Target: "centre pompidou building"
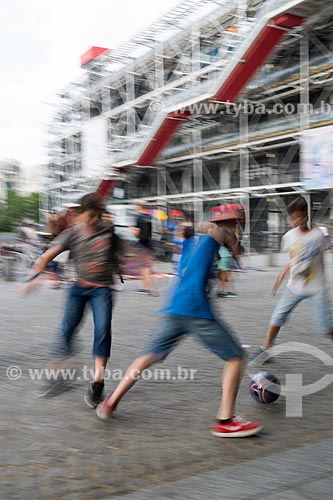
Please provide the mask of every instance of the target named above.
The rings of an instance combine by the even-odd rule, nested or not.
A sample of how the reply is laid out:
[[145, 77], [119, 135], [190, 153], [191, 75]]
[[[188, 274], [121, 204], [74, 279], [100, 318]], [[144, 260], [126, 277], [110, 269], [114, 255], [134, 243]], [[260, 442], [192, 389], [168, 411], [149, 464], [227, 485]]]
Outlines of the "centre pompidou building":
[[330, 160], [333, 149], [333, 99], [332, 95], [333, 61], [333, 4], [319, 0], [185, 0], [161, 19], [117, 48], [92, 47], [81, 58], [81, 74], [59, 93], [56, 112], [49, 128], [49, 159], [45, 184], [44, 209], [59, 208], [77, 200], [83, 193], [95, 190], [111, 204], [132, 204], [134, 199], [143, 198], [153, 207], [165, 211], [172, 207], [192, 214], [196, 222], [206, 218], [213, 206], [241, 202], [246, 212], [245, 241], [247, 247], [257, 251], [278, 247], [280, 234], [286, 230], [285, 208], [292, 195], [301, 193], [310, 201], [314, 222], [333, 223]]

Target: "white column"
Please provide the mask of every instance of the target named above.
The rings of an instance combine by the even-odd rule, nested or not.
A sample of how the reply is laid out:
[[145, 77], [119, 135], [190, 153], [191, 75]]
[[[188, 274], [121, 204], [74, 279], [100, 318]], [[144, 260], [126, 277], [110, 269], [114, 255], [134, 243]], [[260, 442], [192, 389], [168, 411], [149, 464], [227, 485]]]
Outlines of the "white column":
[[184, 168], [182, 172], [182, 193], [190, 193], [192, 190], [192, 170], [190, 166], [188, 166]]
[[221, 162], [220, 169], [219, 185], [221, 189], [229, 189], [230, 187], [230, 165], [231, 161], [226, 161], [228, 162]]
[[131, 104], [135, 97], [134, 72], [134, 64], [132, 63], [129, 68], [126, 74], [126, 101], [129, 105], [127, 112], [127, 136], [131, 136], [135, 134], [135, 108]]
[[[250, 194], [242, 194], [240, 197], [240, 203], [244, 206], [245, 214], [245, 224], [242, 242], [246, 252], [250, 252]], [[245, 188], [249, 187], [249, 152], [247, 146], [240, 148], [240, 188]], [[246, 112], [247, 106], [243, 106], [245, 111], [240, 113], [240, 138], [241, 142], [246, 143], [248, 142], [248, 116]]]

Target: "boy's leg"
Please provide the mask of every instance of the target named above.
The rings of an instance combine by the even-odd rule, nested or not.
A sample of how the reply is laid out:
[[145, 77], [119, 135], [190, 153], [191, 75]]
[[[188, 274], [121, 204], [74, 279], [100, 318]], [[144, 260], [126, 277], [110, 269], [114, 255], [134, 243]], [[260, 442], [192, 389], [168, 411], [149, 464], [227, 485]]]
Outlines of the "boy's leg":
[[307, 296], [295, 294], [286, 287], [280, 299], [273, 312], [265, 339], [262, 345], [252, 358], [249, 364], [251, 365], [262, 364], [268, 361], [269, 357], [268, 351], [273, 345], [281, 327], [285, 324], [290, 314], [302, 300], [304, 300]]
[[84, 312], [87, 299], [84, 293], [84, 289], [74, 284], [69, 290], [68, 297], [66, 302], [65, 309], [60, 331], [61, 335], [59, 348], [57, 352], [58, 357], [67, 357], [73, 353], [72, 344], [72, 340], [77, 328], [81, 322]]
[[111, 332], [112, 312], [112, 289], [107, 287], [93, 289], [90, 295], [90, 302], [92, 310], [94, 323], [94, 335], [93, 354], [95, 358], [95, 372], [94, 381], [99, 381], [104, 379], [104, 371], [111, 352], [111, 344], [112, 336]]
[[226, 362], [222, 375], [222, 397], [220, 406], [218, 411], [217, 418], [222, 419], [230, 419], [234, 414], [234, 407], [240, 381], [241, 377], [241, 371], [243, 364], [244, 351], [236, 339], [227, 325], [221, 321], [202, 319], [189, 318], [189, 326], [193, 332], [204, 345], [204, 346], [217, 355]]
[[333, 329], [328, 292], [326, 289], [323, 289], [318, 292], [310, 297], [311, 302], [313, 310], [313, 316], [316, 328], [318, 329], [321, 334], [328, 335], [333, 340]]
[[[53, 361], [49, 365], [50, 369], [55, 369], [64, 368], [65, 359], [74, 354], [73, 351], [72, 341], [78, 327], [82, 319], [84, 313], [86, 302], [86, 297], [82, 293], [82, 289], [74, 284], [69, 290], [65, 306], [64, 314], [59, 333], [57, 334], [57, 338], [52, 350]], [[40, 397], [47, 396], [53, 396], [64, 390], [64, 384], [66, 381], [62, 379], [51, 379], [41, 390], [39, 394]]]
[[217, 415], [216, 421], [213, 425], [213, 435], [220, 437], [244, 437], [256, 434], [263, 428], [262, 424], [251, 422], [247, 422], [234, 415], [235, 404], [241, 377], [244, 353], [242, 348], [232, 333], [228, 326], [220, 321], [191, 318], [189, 326], [197, 336], [202, 343], [210, 350], [226, 361], [222, 376], [222, 394], [221, 403]]
[[178, 343], [184, 335], [188, 333], [186, 322], [177, 316], [167, 316], [162, 322], [142, 355], [133, 362], [126, 371], [125, 375], [116, 388], [111, 394], [98, 408], [97, 414], [102, 419], [107, 419], [115, 408], [121, 399], [136, 382], [140, 377], [143, 370], [148, 368], [154, 363], [165, 359]]
[[133, 363], [128, 367], [124, 376], [116, 388], [109, 397], [106, 401], [107, 406], [113, 409], [115, 409], [117, 405], [122, 398], [139, 379], [141, 375], [142, 371], [148, 368], [159, 359], [155, 354], [147, 354], [139, 357], [135, 359]]
[[263, 346], [265, 349], [269, 349], [273, 344], [278, 333], [280, 329], [286, 322], [290, 314], [296, 307], [300, 302], [306, 298], [304, 295], [299, 295], [292, 292], [286, 287], [273, 313], [270, 321], [270, 325], [268, 330], [266, 336]]
[[95, 368], [94, 379], [89, 384], [87, 392], [84, 397], [85, 402], [89, 407], [94, 408], [103, 400], [104, 380], [104, 374], [107, 363], [110, 356], [111, 346], [112, 298], [112, 291], [110, 287], [102, 287], [100, 288], [92, 288], [89, 292], [89, 299], [93, 314], [94, 326], [94, 334], [93, 353], [95, 360]]
[[266, 337], [263, 344], [263, 348], [266, 350], [267, 350], [272, 347], [278, 334], [280, 330], [281, 326], [277, 326], [273, 324], [274, 325], [270, 324], [267, 332]]
[[231, 418], [234, 414], [234, 408], [238, 390], [241, 378], [241, 371], [243, 364], [242, 358], [235, 358], [235, 359], [228, 361], [225, 365], [222, 376], [222, 398], [220, 406], [217, 415], [217, 419], [227, 419]]

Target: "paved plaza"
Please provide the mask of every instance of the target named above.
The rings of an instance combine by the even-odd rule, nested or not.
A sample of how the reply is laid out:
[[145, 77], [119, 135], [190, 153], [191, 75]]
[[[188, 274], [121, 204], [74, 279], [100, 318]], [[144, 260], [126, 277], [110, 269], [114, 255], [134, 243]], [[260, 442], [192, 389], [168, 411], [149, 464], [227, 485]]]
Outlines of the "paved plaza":
[[[33, 372], [47, 367], [51, 342], [60, 321], [66, 290], [54, 290], [44, 285], [39, 292], [23, 299], [18, 296], [19, 284], [0, 282], [1, 346], [0, 369], [2, 387], [1, 436], [1, 499], [59, 499], [74, 500], [102, 498], [131, 500], [168, 499], [282, 499], [318, 498], [322, 500], [332, 498], [333, 484], [331, 474], [333, 451], [332, 413], [333, 409], [332, 383], [316, 393], [303, 398], [303, 417], [286, 417], [285, 397], [281, 397], [277, 403], [265, 406], [255, 402], [248, 393], [249, 376], [245, 375], [240, 389], [237, 412], [246, 418], [263, 421], [266, 429], [258, 437], [243, 439], [218, 439], [210, 435], [210, 429], [220, 398], [221, 361], [203, 348], [193, 338], [187, 338], [164, 363], [155, 367], [169, 370], [170, 377], [141, 380], [121, 403], [115, 417], [107, 423], [99, 421], [83, 400], [87, 384], [85, 380], [91, 367], [92, 320], [89, 312], [78, 336], [79, 353], [75, 362], [76, 380], [73, 388], [55, 398], [43, 399], [36, 397], [41, 381], [30, 379]], [[171, 278], [162, 277], [156, 281], [162, 297], [156, 298], [134, 293], [139, 283], [127, 281], [115, 295], [112, 360], [109, 375], [116, 378], [141, 351], [159, 319], [155, 312], [163, 303]], [[264, 336], [276, 300], [269, 292], [279, 270], [270, 269], [263, 272], [249, 271], [235, 275], [238, 297], [214, 300], [216, 309], [233, 327], [243, 344], [248, 345], [250, 355]], [[333, 369], [320, 359], [305, 352], [289, 352], [276, 358], [266, 367], [284, 382], [286, 374], [302, 374], [304, 385], [314, 383], [327, 374], [332, 375]], [[317, 334], [313, 326], [310, 307], [302, 302], [280, 335], [279, 344], [290, 341], [310, 344], [333, 358], [333, 342]], [[192, 368], [193, 379], [179, 380], [179, 375], [189, 374]], [[112, 389], [117, 381], [108, 380], [107, 390]], [[329, 266], [328, 274], [331, 286], [333, 266]], [[13, 366], [21, 371], [6, 371]]]

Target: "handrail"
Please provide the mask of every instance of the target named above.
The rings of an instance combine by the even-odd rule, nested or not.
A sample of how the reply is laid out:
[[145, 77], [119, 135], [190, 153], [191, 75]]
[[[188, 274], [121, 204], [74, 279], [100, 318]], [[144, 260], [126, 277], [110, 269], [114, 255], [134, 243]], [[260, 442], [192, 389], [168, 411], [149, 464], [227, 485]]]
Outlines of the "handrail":
[[[158, 118], [152, 121], [150, 129], [148, 130], [144, 141], [141, 137], [139, 148], [130, 148], [130, 155], [125, 151], [114, 156], [115, 166], [125, 166], [127, 164], [135, 163], [145, 150], [145, 149], [154, 136], [163, 120], [167, 119], [168, 114], [183, 108], [190, 104], [199, 102], [215, 95], [221, 87], [223, 83], [232, 72], [242, 57], [253, 43], [271, 18], [283, 12], [286, 6], [294, 6], [304, 2], [304, 0], [291, 0], [287, 1], [269, 0], [258, 12], [258, 14], [251, 23], [252, 29], [250, 29], [250, 24], [246, 22], [243, 34], [239, 33], [242, 37], [243, 41], [235, 52], [226, 52], [227, 57], [221, 75], [217, 78], [209, 80], [205, 83], [201, 83], [162, 100], [161, 104], [163, 110]], [[135, 141], [135, 135], [127, 139], [130, 141]]]
[[[293, 129], [300, 128], [300, 116], [298, 113], [295, 117], [291, 117], [288, 121], [284, 118], [267, 122], [250, 127], [248, 135], [249, 139], [255, 137], [268, 137], [280, 131], [286, 131]], [[201, 146], [210, 146], [213, 152], [214, 146], [219, 147], [226, 145], [232, 142], [239, 143], [239, 134], [232, 132], [219, 134], [201, 141]], [[187, 144], [181, 144], [183, 145], [170, 146], [166, 149], [163, 158], [172, 158], [182, 153], [185, 153], [189, 151]], [[310, 115], [310, 124], [322, 123], [333, 119], [333, 111], [330, 113], [321, 113]], [[191, 149], [199, 143], [191, 142]], [[260, 135], [261, 131], [265, 131], [265, 135]]]

